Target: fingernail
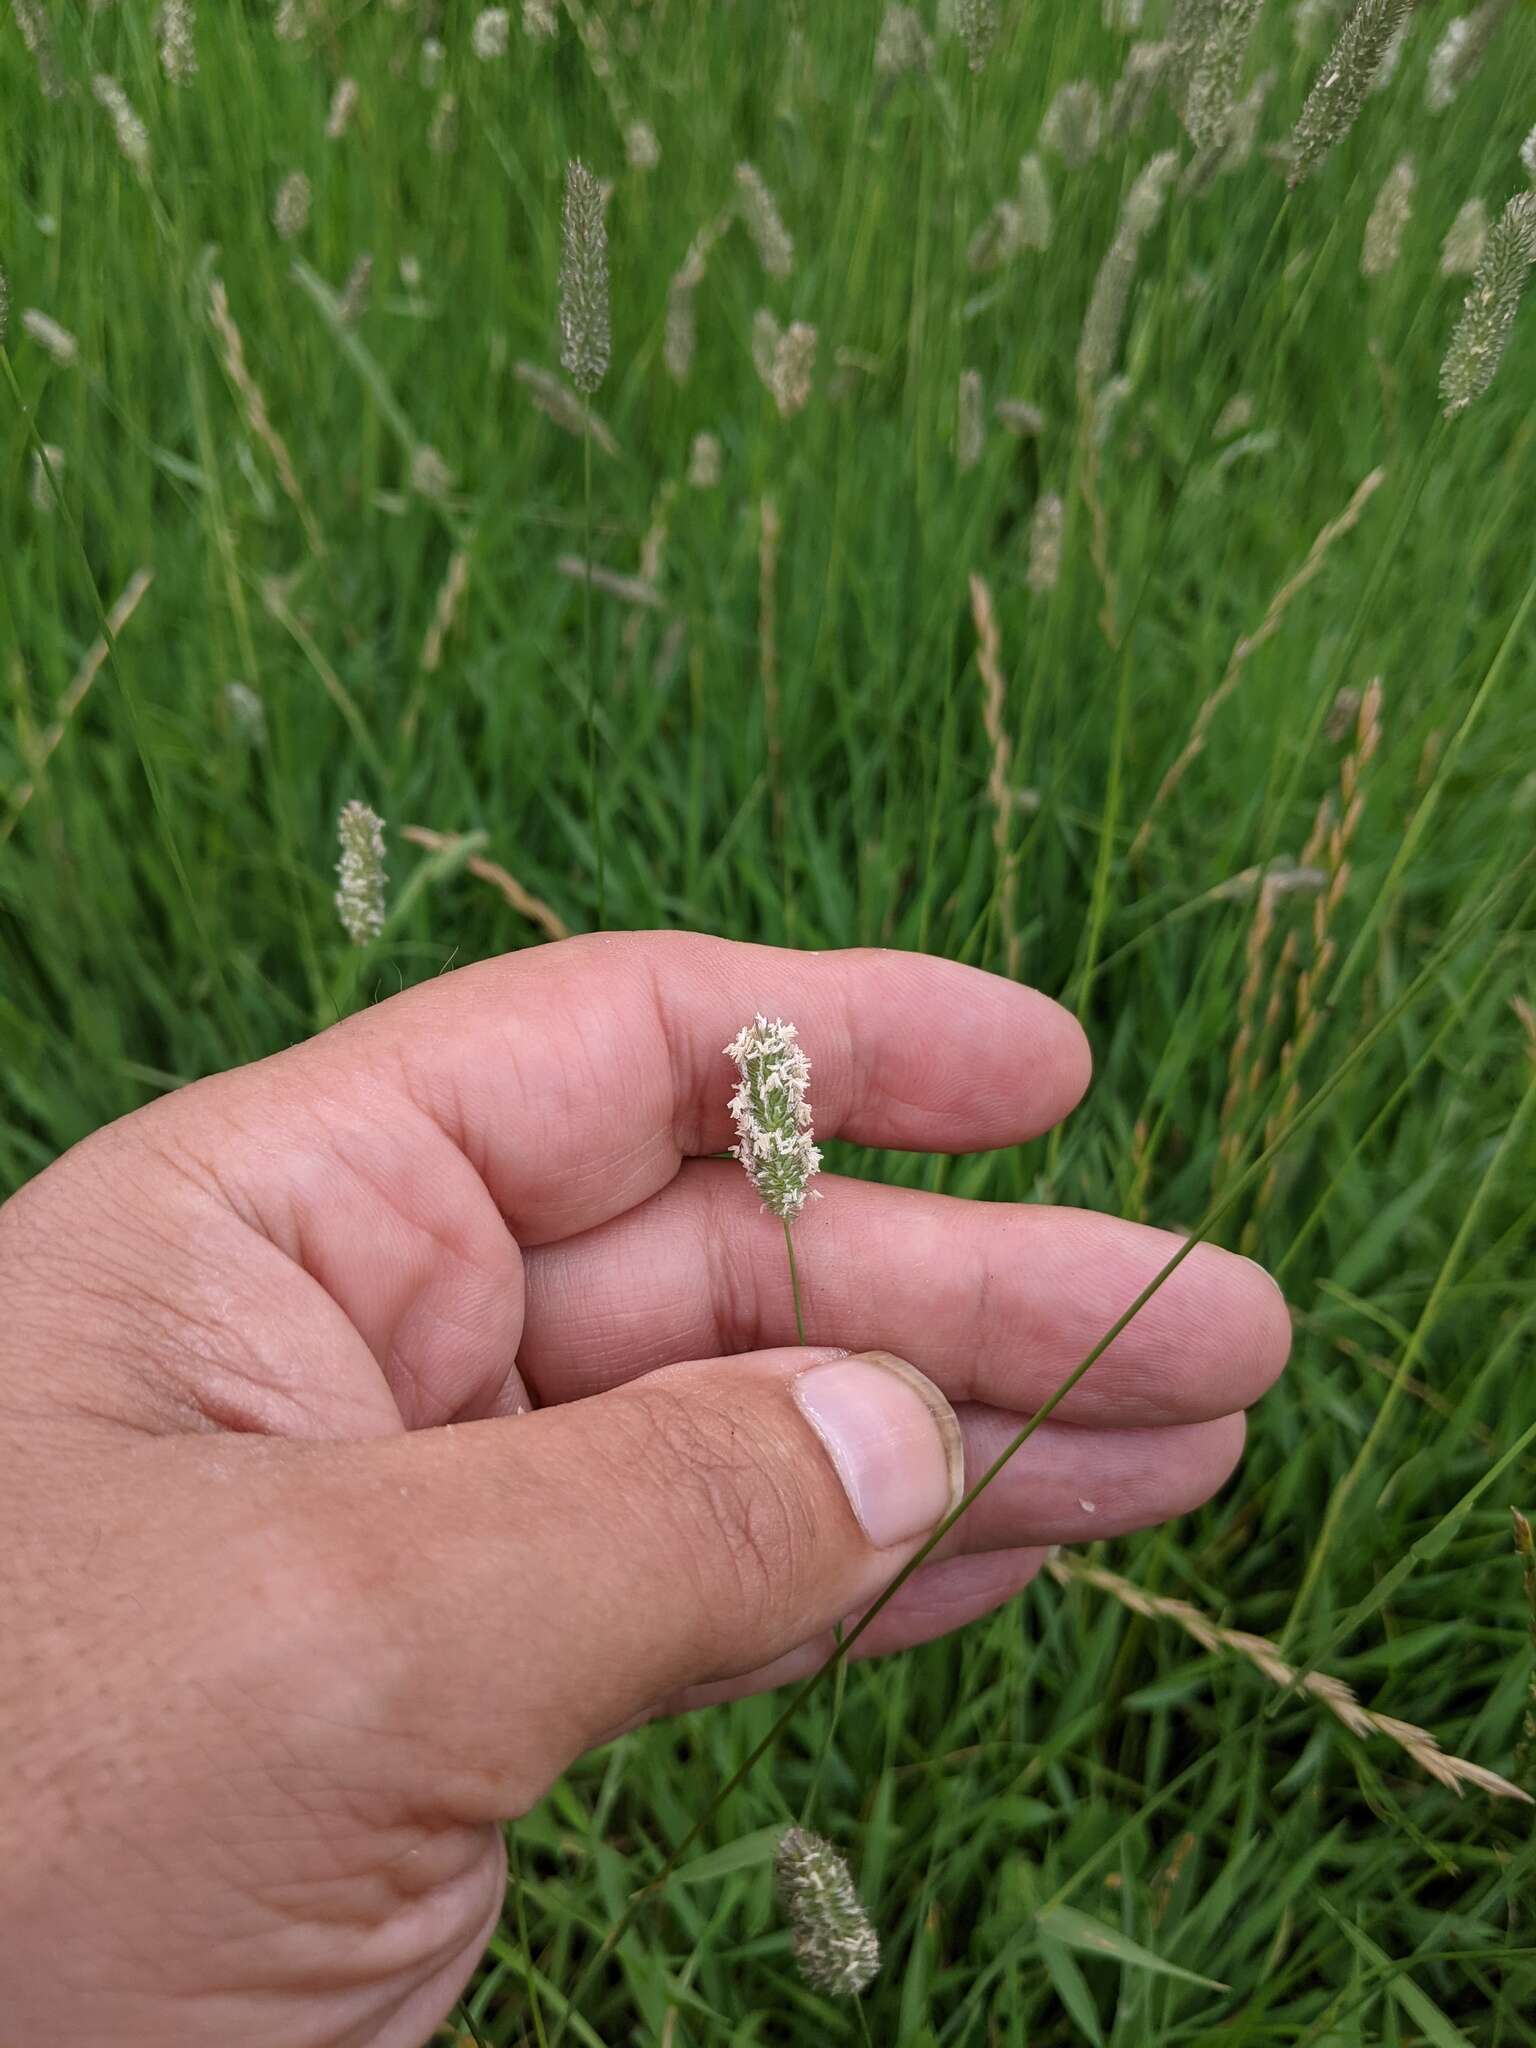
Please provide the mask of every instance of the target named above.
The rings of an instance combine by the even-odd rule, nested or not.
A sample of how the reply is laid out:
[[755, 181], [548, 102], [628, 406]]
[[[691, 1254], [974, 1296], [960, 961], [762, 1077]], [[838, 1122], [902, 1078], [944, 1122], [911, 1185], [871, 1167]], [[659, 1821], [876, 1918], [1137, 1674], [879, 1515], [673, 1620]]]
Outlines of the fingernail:
[[964, 1458], [959, 1423], [945, 1395], [910, 1364], [886, 1352], [867, 1352], [810, 1368], [794, 1381], [793, 1392], [799, 1407], [823, 1443], [858, 1520], [873, 1545], [884, 1550], [928, 1534], [958, 1502], [963, 1492]]
[[1283, 1290], [1274, 1275], [1263, 1264], [1247, 1255], [1238, 1253], [1238, 1256], [1269, 1283], [1270, 1287], [1284, 1300]]

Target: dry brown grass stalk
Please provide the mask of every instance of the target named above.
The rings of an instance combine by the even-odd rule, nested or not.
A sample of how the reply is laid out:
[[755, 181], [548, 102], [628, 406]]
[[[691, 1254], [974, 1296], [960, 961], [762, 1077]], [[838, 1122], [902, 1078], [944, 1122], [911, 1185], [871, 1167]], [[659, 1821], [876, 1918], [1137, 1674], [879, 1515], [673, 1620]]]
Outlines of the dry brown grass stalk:
[[[91, 644], [72, 680], [60, 698], [56, 716], [38, 739], [31, 763], [31, 775], [11, 792], [7, 814], [0, 826], [0, 845], [9, 839], [21, 815], [36, 795], [46, 764], [62, 742], [69, 725], [86, 700], [108, 655], [108, 636], [101, 635]], [[134, 573], [106, 617], [113, 643], [120, 636], [153, 581], [153, 570], [145, 566]]]
[[1017, 979], [1021, 965], [1021, 948], [1016, 915], [1016, 868], [1011, 849], [1011, 822], [1015, 806], [1011, 788], [1012, 743], [1006, 727], [1006, 683], [1001, 664], [1001, 640], [989, 585], [974, 571], [969, 580], [972, 613], [977, 637], [977, 663], [983, 686], [982, 720], [991, 751], [987, 795], [994, 814], [993, 837], [997, 860], [997, 887], [999, 911], [1004, 936], [1006, 972]]
[[1223, 1626], [1188, 1601], [1147, 1592], [1127, 1578], [1072, 1554], [1058, 1553], [1047, 1562], [1048, 1573], [1063, 1587], [1078, 1581], [1108, 1594], [1130, 1611], [1146, 1619], [1172, 1621], [1208, 1652], [1233, 1654], [1248, 1662], [1276, 1687], [1305, 1694], [1328, 1711], [1359, 1739], [1378, 1735], [1396, 1744], [1419, 1769], [1459, 1796], [1467, 1785], [1497, 1796], [1534, 1804], [1529, 1793], [1492, 1770], [1444, 1752], [1433, 1734], [1416, 1725], [1362, 1706], [1347, 1682], [1322, 1671], [1298, 1671], [1269, 1639]]
[[441, 665], [445, 643], [457, 620], [469, 582], [471, 559], [467, 550], [461, 548], [454, 551], [437, 598], [432, 619], [424, 639], [421, 654], [421, 669], [428, 674], [435, 674]]
[[[1373, 678], [1360, 699], [1354, 743], [1341, 761], [1337, 806], [1325, 799], [1318, 812], [1312, 837], [1321, 844], [1322, 859], [1330, 880], [1314, 900], [1312, 919], [1312, 957], [1297, 975], [1292, 1035], [1281, 1050], [1279, 1076], [1286, 1085], [1282, 1100], [1266, 1121], [1265, 1144], [1270, 1146], [1299, 1111], [1301, 1086], [1300, 1067], [1323, 1019], [1320, 992], [1337, 952], [1333, 926], [1351, 876], [1350, 850], [1364, 809], [1366, 773], [1380, 746], [1382, 690], [1381, 678]], [[1272, 1164], [1260, 1189], [1256, 1212], [1262, 1214], [1272, 1200], [1277, 1184], [1277, 1168]]]
[[[551, 907], [523, 887], [505, 868], [478, 855], [471, 855], [465, 863], [468, 872], [498, 889], [514, 910], [544, 931], [551, 940], [560, 941], [570, 936], [570, 929]], [[458, 835], [441, 833], [422, 826], [407, 826], [401, 829], [401, 838], [432, 852], [449, 851], [459, 843]]]
[[1228, 1082], [1220, 1113], [1219, 1165], [1223, 1177], [1235, 1169], [1242, 1146], [1243, 1110], [1253, 1084], [1256, 1023], [1269, 943], [1274, 924], [1274, 908], [1278, 890], [1272, 878], [1266, 877], [1259, 885], [1258, 898], [1245, 945], [1245, 971], [1238, 998], [1238, 1028], [1229, 1051]]
[[250, 431], [269, 452], [281, 487], [300, 519], [310, 550], [317, 559], [325, 555], [325, 545], [317, 523], [302, 490], [288, 448], [272, 422], [263, 395], [248, 366], [238, 325], [234, 320], [224, 282], [215, 276], [209, 283], [209, 316], [221, 347], [226, 372], [241, 401]]
[[1250, 657], [1279, 631], [1289, 606], [1317, 576], [1331, 547], [1357, 524], [1371, 497], [1385, 480], [1386, 471], [1378, 467], [1362, 481], [1341, 514], [1319, 531], [1302, 563], [1275, 593], [1258, 628], [1236, 641], [1223, 676], [1201, 705], [1187, 742], [1161, 781], [1147, 814], [1135, 836], [1130, 851], [1133, 863], [1145, 853], [1157, 813], [1165, 806], [1204, 747], [1215, 715], [1238, 687]]

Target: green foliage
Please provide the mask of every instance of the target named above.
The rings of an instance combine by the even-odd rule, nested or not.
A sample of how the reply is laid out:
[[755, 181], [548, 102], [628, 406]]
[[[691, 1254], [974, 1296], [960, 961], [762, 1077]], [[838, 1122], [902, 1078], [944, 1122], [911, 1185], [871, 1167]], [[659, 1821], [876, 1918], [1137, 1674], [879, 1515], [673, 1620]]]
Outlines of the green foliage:
[[[290, 1043], [336, 1010], [543, 935], [465, 863], [408, 845], [404, 825], [468, 835], [575, 930], [597, 915], [582, 624], [583, 443], [536, 406], [516, 364], [557, 369], [561, 188], [572, 156], [608, 179], [613, 361], [596, 406], [617, 447], [592, 446], [593, 555], [628, 578], [664, 521], [651, 605], [592, 590], [607, 918], [814, 946], [911, 945], [1021, 972], [1081, 1010], [1099, 1061], [1094, 1093], [1058, 1141], [955, 1163], [838, 1152], [838, 1167], [988, 1199], [1054, 1199], [1188, 1227], [1262, 1139], [1288, 1037], [1305, 1101], [1433, 959], [1434, 974], [1221, 1234], [1280, 1269], [1299, 1321], [1293, 1371], [1257, 1414], [1242, 1475], [1210, 1509], [1113, 1550], [1117, 1570], [1337, 1670], [1367, 1702], [1495, 1769], [1514, 1770], [1531, 1654], [1506, 1508], [1536, 1491], [1526, 1429], [1536, 1328], [1530, 1126], [1501, 1147], [1534, 1070], [1512, 997], [1534, 995], [1529, 849], [1536, 812], [1530, 511], [1536, 492], [1536, 306], [1527, 305], [1487, 395], [1442, 423], [1437, 375], [1467, 284], [1438, 274], [1440, 240], [1468, 197], [1504, 207], [1536, 101], [1536, 22], [1513, 9], [1481, 70], [1439, 114], [1423, 111], [1424, 67], [1451, 9], [1419, 7], [1397, 75], [1295, 194], [1274, 162], [1316, 71], [1277, 0], [1260, 23], [1243, 85], [1277, 67], [1252, 154], [1201, 165], [1139, 247], [1112, 398], [1078, 410], [1081, 323], [1132, 177], [1160, 149], [1192, 150], [1167, 99], [1076, 172], [1048, 159], [1055, 237], [980, 274], [965, 259], [1064, 82], [1092, 79], [1108, 100], [1129, 40], [1074, 0], [1011, 7], [981, 70], [941, 36], [928, 67], [875, 71], [878, 6], [609, 5], [607, 79], [571, 25], [477, 62], [469, 7], [319, 6], [307, 37], [277, 40], [269, 6], [201, 8], [196, 78], [162, 76], [148, 0], [57, 11], [55, 99], [19, 36], [0, 38], [0, 234], [16, 395], [0, 390], [0, 1186], [168, 1085]], [[568, 2019], [567, 1997], [597, 1942], [770, 1724], [772, 1699], [633, 1735], [580, 1767], [518, 1832], [527, 1948], [510, 1907], [471, 2006], [485, 2042], [525, 2039], [529, 1985], [569, 2041], [856, 2040], [856, 2022], [795, 1978], [760, 1845], [816, 1791], [818, 1825], [848, 1851], [887, 1960], [865, 2003], [874, 2039], [939, 2044], [1536, 2040], [1528, 1812], [1433, 1786], [1403, 1758], [1086, 1587], [1046, 1583], [991, 1623], [823, 1693], [715, 1817], [708, 1866], [648, 1902]], [[1254, 1013], [1266, 1078], [1224, 1110], [1255, 896], [1222, 884], [1301, 849], [1355, 742], [1337, 696], [1382, 676], [1384, 707], [1304, 1032], [1296, 976], [1316, 959], [1313, 894], [1278, 895]], [[789, 277], [767, 277], [739, 222], [707, 248], [687, 382], [663, 365], [670, 280], [736, 193], [737, 162], [758, 165], [795, 244]], [[1129, 848], [1206, 697], [1323, 527], [1378, 465], [1387, 480], [1243, 672], [1134, 862]], [[355, 797], [385, 817], [396, 906], [359, 979], [333, 911], [336, 812]], [[756, 309], [820, 332], [811, 401], [784, 419], [751, 364]], [[1010, 804], [998, 826], [967, 577], [986, 577], [1001, 633]], [[1360, 240], [1382, 178], [1408, 149], [1420, 172], [1400, 260], [1366, 282]], [[216, 274], [299, 490], [288, 491], [208, 317]], [[84, 699], [67, 695], [107, 607], [142, 566], [155, 578]], [[148, 170], [124, 160], [90, 77], [116, 75], [149, 132]], [[1055, 587], [1030, 586], [1029, 520], [1044, 492], [1067, 508]], [[990, 424], [974, 467], [954, 459], [961, 371], [979, 370]], [[778, 510], [771, 690], [763, 688], [762, 502]], [[308, 225], [280, 241], [271, 209], [291, 170], [313, 188]], [[423, 656], [456, 551], [470, 575], [435, 664]], [[32, 306], [79, 337], [65, 366], [23, 331]], [[720, 437], [720, 484], [684, 482], [698, 433]], [[58, 451], [62, 511], [35, 472], [33, 431]], [[1042, 409], [1037, 436], [991, 419], [1004, 397]], [[324, 135], [340, 77], [359, 85], [346, 134]], [[362, 254], [374, 261], [366, 311], [339, 302]], [[420, 11], [443, 42], [439, 77], [424, 83]], [[626, 159], [635, 120], [660, 140], [654, 169]]]

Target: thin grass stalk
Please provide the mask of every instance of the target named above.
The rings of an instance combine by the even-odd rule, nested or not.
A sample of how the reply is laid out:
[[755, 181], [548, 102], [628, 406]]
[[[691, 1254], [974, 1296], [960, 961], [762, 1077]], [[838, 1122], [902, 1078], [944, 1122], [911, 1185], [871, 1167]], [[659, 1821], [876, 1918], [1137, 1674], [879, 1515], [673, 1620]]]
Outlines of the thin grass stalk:
[[1492, 1190], [1509, 1155], [1514, 1151], [1536, 1106], [1536, 1071], [1534, 1067], [1514, 1117], [1509, 1121], [1469, 1201], [1398, 1364], [1396, 1374], [1346, 1474], [1330, 1491], [1323, 1522], [1280, 1638], [1282, 1651], [1290, 1644], [1300, 1626], [1337, 1535], [1346, 1506], [1370, 1462], [1401, 1399], [1406, 1382], [1416, 1366]]
[[[661, 1869], [634, 1894], [585, 1967], [571, 1996], [573, 2008], [634, 1922], [644, 1901], [663, 1885], [730, 1795], [748, 1778], [816, 1688], [831, 1673], [968, 1510], [1200, 1244], [1208, 1240], [1270, 1163], [1272, 1155], [1311, 1123], [1365, 1059], [1435, 983], [1447, 961], [1495, 914], [1516, 882], [1536, 866], [1536, 853], [1531, 853], [1463, 915], [1408, 984], [1359, 1039], [1342, 1062], [1302, 1106], [1294, 1122], [1246, 1168], [1233, 1187], [1209, 1206], [1196, 1227], [1078, 1364], [1059, 1384], [814, 1672], [796, 1688], [786, 1706], [665, 1858]], [[564, 2022], [552, 2037], [551, 2048], [558, 2048]]]
[[200, 904], [193, 891], [170, 810], [150, 746], [144, 707], [118, 656], [117, 638], [98, 586], [82, 534], [70, 510], [33, 417], [21, 391], [8, 350], [0, 342], [0, 369], [27, 435], [49, 481], [59, 515], [74, 545], [106, 648], [106, 660], [123, 699], [137, 758], [148, 788], [159, 834], [230, 1033], [229, 1042], [242, 1058], [254, 1058], [258, 1054], [243, 1015], [232, 996], [222, 953], [214, 948]]
[[1001, 641], [990, 589], [978, 572], [969, 576], [972, 613], [978, 641], [977, 662], [983, 685], [983, 722], [990, 749], [988, 797], [994, 813], [993, 838], [996, 860], [993, 900], [1002, 926], [1006, 973], [1017, 980], [1021, 966], [1021, 948], [1016, 919], [1016, 870], [1011, 849], [1011, 825], [1014, 806], [1011, 772], [1011, 744], [1006, 727], [1006, 684], [1001, 665]]
[[1146, 1619], [1171, 1621], [1210, 1653], [1226, 1652], [1244, 1659], [1280, 1690], [1298, 1692], [1319, 1703], [1356, 1737], [1379, 1735], [1395, 1743], [1422, 1771], [1460, 1796], [1465, 1783], [1495, 1795], [1533, 1804], [1531, 1795], [1496, 1772], [1445, 1752], [1429, 1730], [1361, 1705], [1351, 1687], [1340, 1678], [1317, 1670], [1298, 1672], [1270, 1639], [1222, 1625], [1188, 1601], [1149, 1592], [1116, 1572], [1073, 1555], [1059, 1554], [1047, 1560], [1046, 1569], [1059, 1585], [1085, 1584], [1111, 1596], [1131, 1612]]
[[[497, 889], [518, 914], [537, 926], [554, 942], [570, 937], [570, 928], [548, 904], [528, 890], [504, 867], [477, 854], [472, 854], [463, 862], [467, 872]], [[410, 825], [401, 828], [399, 837], [432, 852], [450, 851], [460, 845], [463, 836], [442, 833], [423, 826]]]
[[1280, 630], [1287, 609], [1321, 571], [1330, 548], [1357, 525], [1365, 507], [1385, 479], [1386, 471], [1377, 467], [1361, 482], [1340, 514], [1317, 533], [1303, 561], [1275, 592], [1257, 629], [1236, 640], [1221, 679], [1202, 702], [1188, 740], [1163, 777], [1131, 845], [1130, 858], [1134, 864], [1145, 854], [1157, 813], [1164, 808], [1204, 746], [1215, 715], [1237, 689], [1249, 658]]

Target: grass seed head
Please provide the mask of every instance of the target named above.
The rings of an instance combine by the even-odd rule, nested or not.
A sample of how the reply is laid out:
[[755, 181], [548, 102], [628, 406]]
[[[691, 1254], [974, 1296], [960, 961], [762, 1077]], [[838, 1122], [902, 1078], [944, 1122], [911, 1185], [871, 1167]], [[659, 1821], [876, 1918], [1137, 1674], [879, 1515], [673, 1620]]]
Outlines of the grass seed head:
[[326, 138], [333, 141], [341, 139], [345, 134], [359, 99], [359, 89], [356, 79], [345, 75], [337, 82], [331, 97], [325, 127]]
[[506, 7], [495, 6], [482, 9], [473, 23], [471, 33], [471, 48], [476, 58], [483, 63], [488, 63], [506, 56], [509, 46], [510, 26], [509, 11]]
[[1186, 130], [1201, 151], [1224, 149], [1230, 137], [1242, 74], [1252, 34], [1263, 0], [1220, 0], [1195, 57], [1184, 98], [1183, 117]]
[[896, 76], [908, 70], [928, 68], [932, 59], [933, 45], [916, 10], [906, 5], [892, 4], [887, 7], [877, 35], [873, 62], [877, 74], [887, 77]]
[[769, 276], [782, 281], [790, 277], [794, 262], [794, 242], [784, 224], [775, 200], [757, 168], [749, 162], [741, 162], [736, 167], [735, 178], [742, 215], [764, 270]]
[[1509, 339], [1529, 271], [1536, 260], [1536, 192], [1524, 192], [1511, 199], [1488, 232], [1483, 253], [1441, 368], [1440, 392], [1446, 417], [1453, 417], [1468, 408], [1490, 386]]
[[281, 241], [292, 241], [303, 233], [309, 222], [312, 199], [310, 183], [304, 171], [294, 170], [285, 177], [276, 194], [272, 209], [272, 223]]
[[1442, 243], [1440, 265], [1442, 276], [1469, 275], [1475, 272], [1482, 258], [1490, 227], [1488, 210], [1481, 198], [1475, 197], [1465, 202], [1456, 215]]
[[1361, 272], [1366, 277], [1381, 277], [1395, 266], [1401, 254], [1403, 242], [1410, 219], [1417, 177], [1413, 159], [1405, 155], [1394, 165], [1381, 186], [1365, 228], [1361, 256]]
[[1058, 493], [1043, 493], [1037, 501], [1031, 519], [1029, 532], [1026, 583], [1035, 596], [1045, 595], [1055, 588], [1060, 574], [1065, 513], [1064, 501]]
[[722, 470], [722, 456], [720, 442], [716, 436], [708, 432], [700, 432], [694, 436], [691, 444], [687, 480], [690, 487], [697, 490], [712, 490], [719, 484]]
[[1510, 7], [1512, 0], [1486, 0], [1469, 15], [1455, 17], [1447, 26], [1431, 55], [1426, 75], [1424, 102], [1427, 110], [1436, 114], [1448, 108], [1462, 89], [1480, 70], [1492, 41]]
[[1536, 185], [1536, 126], [1533, 126], [1522, 142], [1519, 152], [1519, 161], [1528, 178]]
[[792, 1222], [808, 1200], [818, 1198], [808, 1185], [820, 1169], [821, 1155], [812, 1138], [812, 1113], [807, 1097], [811, 1067], [792, 1024], [758, 1014], [723, 1051], [738, 1067], [739, 1084], [728, 1105], [737, 1132], [737, 1144], [731, 1149], [767, 1209], [786, 1223]]
[[534, 40], [552, 39], [558, 34], [558, 22], [555, 0], [523, 0], [522, 13], [522, 25], [525, 35]]
[[196, 76], [198, 69], [195, 41], [195, 26], [192, 0], [162, 0], [157, 23], [159, 54], [162, 69], [167, 79], [174, 85], [187, 84]]
[[36, 308], [25, 308], [21, 316], [21, 326], [24, 333], [35, 342], [61, 367], [71, 367], [78, 361], [79, 347], [77, 337], [52, 317]]
[[879, 1940], [857, 1893], [845, 1860], [827, 1840], [806, 1830], [790, 1826], [781, 1837], [774, 1856], [775, 1887], [790, 1927], [793, 1951], [802, 1975], [811, 1987], [833, 1997], [857, 1997], [879, 1971]]
[[1058, 89], [1043, 116], [1039, 133], [1040, 144], [1059, 156], [1068, 170], [1079, 170], [1086, 167], [1098, 153], [1103, 135], [1103, 103], [1098, 87], [1088, 80], [1070, 81]]
[[148, 132], [118, 81], [108, 74], [97, 74], [92, 81], [93, 96], [111, 119], [119, 153], [140, 174], [148, 173], [151, 153]]
[[337, 865], [338, 886], [333, 900], [340, 922], [354, 945], [363, 946], [379, 935], [384, 926], [386, 881], [383, 822], [371, 808], [354, 798], [342, 807], [338, 820], [340, 855]]
[[955, 11], [956, 30], [965, 47], [970, 71], [978, 74], [983, 70], [997, 42], [999, 33], [999, 13], [998, 0], [956, 0]]
[[611, 359], [609, 285], [603, 189], [588, 166], [575, 159], [567, 166], [563, 209], [560, 290], [561, 363], [577, 389], [589, 397], [599, 388]]
[[1354, 124], [1394, 40], [1407, 22], [1411, 0], [1358, 0], [1317, 78], [1297, 120], [1290, 142], [1287, 181], [1293, 188], [1311, 176]]

